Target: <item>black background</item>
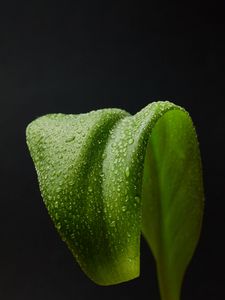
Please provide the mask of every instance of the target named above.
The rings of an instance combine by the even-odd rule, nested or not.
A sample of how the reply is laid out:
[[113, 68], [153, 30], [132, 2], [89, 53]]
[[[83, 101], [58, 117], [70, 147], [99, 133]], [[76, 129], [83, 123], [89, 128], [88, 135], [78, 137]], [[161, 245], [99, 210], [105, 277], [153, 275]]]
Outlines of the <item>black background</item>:
[[1, 238], [0, 251], [0, 299], [5, 300], [52, 299], [56, 300], [121, 299], [159, 299], [154, 263], [153, 257], [142, 240], [141, 273], [140, 278], [127, 283], [109, 287], [100, 287], [91, 282], [81, 271], [68, 250], [55, 231], [40, 196], [35, 171], [25, 143], [25, 129], [28, 123], [38, 116], [51, 112], [78, 113], [105, 107], [119, 107], [135, 113], [150, 102], [158, 100], [169, 100], [186, 108], [190, 113], [196, 126], [199, 138], [203, 162], [205, 190], [205, 211], [203, 229], [199, 244], [186, 275], [182, 292], [182, 299], [225, 299], [224, 257], [225, 253], [224, 234], [225, 227], [224, 182], [225, 127], [224, 120], [225, 80], [225, 3], [216, 1], [208, 3], [184, 1], [177, 2], [148, 1], [148, 3], [133, 1], [82, 1], [8, 1], [0, 6], [0, 53], [1, 161], [0, 234]]

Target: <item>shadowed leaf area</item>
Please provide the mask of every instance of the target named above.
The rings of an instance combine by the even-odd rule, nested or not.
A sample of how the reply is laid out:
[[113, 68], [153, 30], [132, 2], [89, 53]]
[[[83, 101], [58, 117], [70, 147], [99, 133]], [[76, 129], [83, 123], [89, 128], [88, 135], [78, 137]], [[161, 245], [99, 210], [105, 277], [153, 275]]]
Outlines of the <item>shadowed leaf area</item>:
[[156, 263], [161, 296], [162, 300], [178, 300], [185, 270], [192, 256], [200, 234], [203, 208], [203, 189], [200, 154], [195, 130], [190, 117], [184, 109], [169, 102], [153, 102], [133, 116], [121, 109], [104, 109], [78, 115], [50, 114], [34, 120], [27, 128], [27, 143], [37, 172], [41, 193], [49, 213], [61, 237], [66, 243], [84, 272], [96, 283], [102, 285], [109, 285], [127, 281], [139, 276], [140, 256], [140, 237], [142, 233], [153, 253]]

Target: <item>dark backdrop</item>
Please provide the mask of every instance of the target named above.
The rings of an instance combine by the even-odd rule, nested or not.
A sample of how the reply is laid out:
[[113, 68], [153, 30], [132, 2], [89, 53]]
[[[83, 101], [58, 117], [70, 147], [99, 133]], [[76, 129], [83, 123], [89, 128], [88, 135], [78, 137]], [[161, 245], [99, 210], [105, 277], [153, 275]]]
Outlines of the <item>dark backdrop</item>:
[[130, 282], [110, 287], [100, 287], [91, 282], [82, 272], [65, 245], [58, 236], [48, 216], [39, 192], [35, 171], [25, 143], [25, 129], [27, 124], [38, 116], [51, 112], [78, 113], [105, 107], [119, 107], [134, 113], [152, 101], [161, 100], [170, 100], [186, 108], [190, 113], [196, 126], [199, 138], [203, 162], [206, 202], [203, 229], [199, 244], [185, 278], [182, 295], [182, 300], [217, 299], [225, 299], [224, 255], [225, 251], [224, 236], [225, 225], [224, 208], [224, 177], [225, 131], [223, 103], [225, 99], [225, 8], [224, 1], [207, 3], [184, 1], [176, 2], [148, 1], [148, 4], [136, 1], [60, 1], [8, 1], [0, 6], [0, 53], [1, 161], [0, 234], [1, 238], [0, 251], [0, 299], [5, 300], [43, 300], [130, 299], [159, 299], [156, 277], [153, 258], [142, 240], [141, 277]]

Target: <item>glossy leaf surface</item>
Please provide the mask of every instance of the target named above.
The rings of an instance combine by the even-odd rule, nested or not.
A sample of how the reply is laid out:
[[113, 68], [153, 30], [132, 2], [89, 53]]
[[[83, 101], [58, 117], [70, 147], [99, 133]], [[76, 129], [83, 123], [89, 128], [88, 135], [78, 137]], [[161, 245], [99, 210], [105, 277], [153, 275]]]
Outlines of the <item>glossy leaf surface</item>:
[[200, 232], [203, 207], [203, 193], [200, 157], [196, 135], [191, 119], [185, 110], [169, 102], [156, 102], [149, 105], [133, 116], [122, 110], [116, 109], [103, 109], [85, 114], [75, 115], [52, 114], [41, 117], [32, 122], [27, 129], [27, 141], [37, 172], [41, 192], [48, 211], [59, 233], [68, 246], [83, 270], [92, 280], [101, 285], [114, 284], [132, 279], [139, 275], [140, 246], [140, 236], [142, 232], [152, 251], [156, 261], [162, 300], [179, 300], [181, 284], [185, 270], [193, 254]]

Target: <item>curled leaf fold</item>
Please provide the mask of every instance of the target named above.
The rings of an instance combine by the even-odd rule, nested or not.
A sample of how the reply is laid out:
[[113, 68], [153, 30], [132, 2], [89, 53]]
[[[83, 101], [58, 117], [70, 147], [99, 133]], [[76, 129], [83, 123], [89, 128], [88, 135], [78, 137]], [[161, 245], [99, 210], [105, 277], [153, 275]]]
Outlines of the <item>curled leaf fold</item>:
[[139, 276], [140, 244], [141, 232], [149, 244], [156, 261], [162, 300], [175, 300], [179, 299], [181, 285], [185, 270], [192, 256], [200, 234], [203, 206], [203, 190], [199, 149], [195, 130], [187, 111], [167, 101], [152, 103], [133, 116], [122, 110], [116, 109], [104, 109], [78, 115], [50, 114], [34, 120], [27, 128], [27, 143], [37, 171], [40, 188], [45, 204], [58, 231], [85, 273], [95, 282], [102, 285], [114, 284], [132, 279]]

